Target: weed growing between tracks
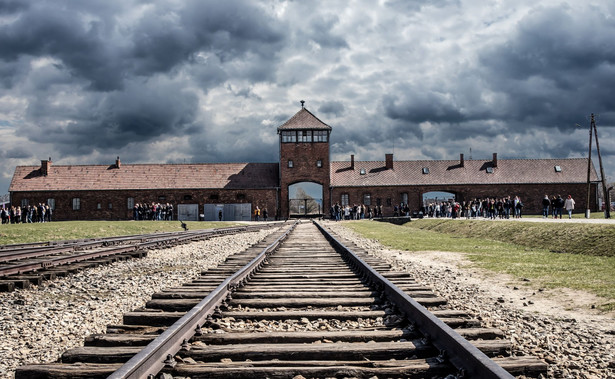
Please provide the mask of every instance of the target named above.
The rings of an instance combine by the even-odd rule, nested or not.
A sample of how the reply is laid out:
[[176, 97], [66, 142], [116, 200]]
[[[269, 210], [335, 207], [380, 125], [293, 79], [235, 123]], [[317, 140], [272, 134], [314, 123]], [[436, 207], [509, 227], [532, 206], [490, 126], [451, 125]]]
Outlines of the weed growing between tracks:
[[[465, 253], [467, 258], [479, 268], [485, 269], [498, 273], [505, 273], [517, 278], [530, 280], [527, 284], [533, 287], [556, 288], [567, 288], [586, 291], [602, 297], [606, 301], [598, 307], [606, 311], [615, 310], [615, 253], [613, 249], [614, 243], [610, 241], [610, 246], [603, 246], [603, 242], [615, 237], [615, 228], [609, 225], [611, 231], [603, 230], [603, 225], [568, 225], [552, 224], [535, 226], [522, 223], [492, 223], [475, 221], [419, 220], [400, 226], [384, 223], [364, 221], [343, 223], [366, 238], [376, 239], [382, 244], [393, 249], [412, 252], [419, 251], [444, 251]], [[546, 240], [551, 241], [550, 250], [544, 247]], [[559, 247], [564, 248], [566, 252], [555, 252]], [[606, 236], [599, 233], [611, 233]], [[591, 231], [594, 227], [598, 231]]]
[[[64, 221], [60, 222], [0, 225], [0, 245], [25, 243], [32, 242], [66, 240], [89, 238], [117, 236], [164, 232], [183, 231], [180, 221]], [[207, 229], [236, 226], [238, 223], [222, 222], [185, 222], [190, 230]]]

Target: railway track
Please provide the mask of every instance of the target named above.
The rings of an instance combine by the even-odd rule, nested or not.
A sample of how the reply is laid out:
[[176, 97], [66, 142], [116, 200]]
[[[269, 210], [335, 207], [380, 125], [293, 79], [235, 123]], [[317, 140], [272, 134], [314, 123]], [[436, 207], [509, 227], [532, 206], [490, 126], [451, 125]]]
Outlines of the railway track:
[[109, 325], [106, 334], [89, 336], [82, 347], [65, 351], [60, 363], [23, 366], [16, 371], [16, 378], [105, 377], [117, 378], [158, 376], [218, 378], [258, 377], [291, 378], [299, 374], [308, 377], [443, 377], [510, 378], [511, 374], [533, 376], [546, 373], [546, 364], [532, 357], [510, 357], [510, 344], [499, 330], [479, 327], [479, 323], [464, 313], [446, 308], [446, 301], [419, 284], [407, 273], [392, 271], [388, 265], [352, 247], [351, 243], [322, 232], [313, 223], [300, 223], [273, 233], [265, 240], [240, 254], [232, 256], [215, 269], [209, 270], [193, 282], [156, 293], [144, 308], [124, 314], [123, 325]]
[[64, 276], [78, 270], [112, 262], [145, 256], [148, 249], [155, 248], [170, 247], [182, 244], [211, 238], [216, 236], [239, 233], [266, 228], [274, 224], [256, 224], [258, 225], [176, 232], [169, 232], [126, 236], [32, 243], [0, 246], [0, 291], [11, 291], [17, 288], [28, 288], [31, 284], [40, 285], [43, 280], [49, 280], [59, 276]]

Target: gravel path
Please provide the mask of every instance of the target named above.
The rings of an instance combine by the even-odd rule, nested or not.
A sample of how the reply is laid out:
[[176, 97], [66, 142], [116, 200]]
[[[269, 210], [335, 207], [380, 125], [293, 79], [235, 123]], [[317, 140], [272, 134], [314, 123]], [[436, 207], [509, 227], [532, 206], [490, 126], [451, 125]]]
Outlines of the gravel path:
[[427, 260], [415, 259], [412, 253], [389, 250], [376, 241], [363, 238], [338, 223], [328, 222], [328, 226], [342, 237], [350, 239], [373, 255], [384, 259], [396, 269], [412, 273], [418, 281], [431, 287], [436, 293], [448, 299], [451, 307], [468, 312], [483, 322], [484, 326], [500, 328], [513, 344], [513, 354], [518, 355], [533, 355], [545, 360], [549, 365], [548, 378], [615, 378], [615, 319], [599, 316], [574, 318], [567, 316], [562, 318], [543, 313], [529, 312], [518, 301], [512, 301], [507, 294], [498, 293], [490, 283], [479, 280], [469, 271], [459, 267], [453, 262], [446, 264], [433, 264]]
[[273, 230], [241, 234], [237, 236], [224, 236], [167, 249], [150, 251], [147, 257], [102, 266], [82, 271], [68, 277], [46, 282], [39, 287], [0, 294], [0, 378], [14, 378], [14, 368], [25, 364], [56, 361], [64, 351], [70, 348], [83, 345], [84, 337], [91, 334], [104, 332], [107, 324], [119, 324], [124, 313], [143, 306], [153, 293], [163, 288], [180, 285], [197, 277], [203, 270], [216, 266], [228, 256], [244, 250], [270, 234]]

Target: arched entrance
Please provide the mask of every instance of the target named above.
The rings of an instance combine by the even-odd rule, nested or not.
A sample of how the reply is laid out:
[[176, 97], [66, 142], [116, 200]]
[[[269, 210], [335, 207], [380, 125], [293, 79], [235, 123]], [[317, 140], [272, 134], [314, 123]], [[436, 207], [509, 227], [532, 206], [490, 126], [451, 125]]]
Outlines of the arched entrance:
[[289, 215], [292, 217], [298, 217], [315, 216], [323, 214], [323, 186], [320, 184], [312, 182], [300, 182], [291, 185], [288, 187], [289, 201]]

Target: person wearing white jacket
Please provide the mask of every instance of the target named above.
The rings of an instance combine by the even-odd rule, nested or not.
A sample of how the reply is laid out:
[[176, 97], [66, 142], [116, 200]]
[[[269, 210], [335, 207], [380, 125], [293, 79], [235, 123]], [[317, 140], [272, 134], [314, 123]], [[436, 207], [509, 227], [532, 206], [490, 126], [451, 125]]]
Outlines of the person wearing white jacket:
[[575, 203], [574, 199], [572, 199], [571, 195], [568, 195], [567, 200], [566, 198], [564, 206], [568, 213], [569, 217], [570, 220], [571, 218]]

